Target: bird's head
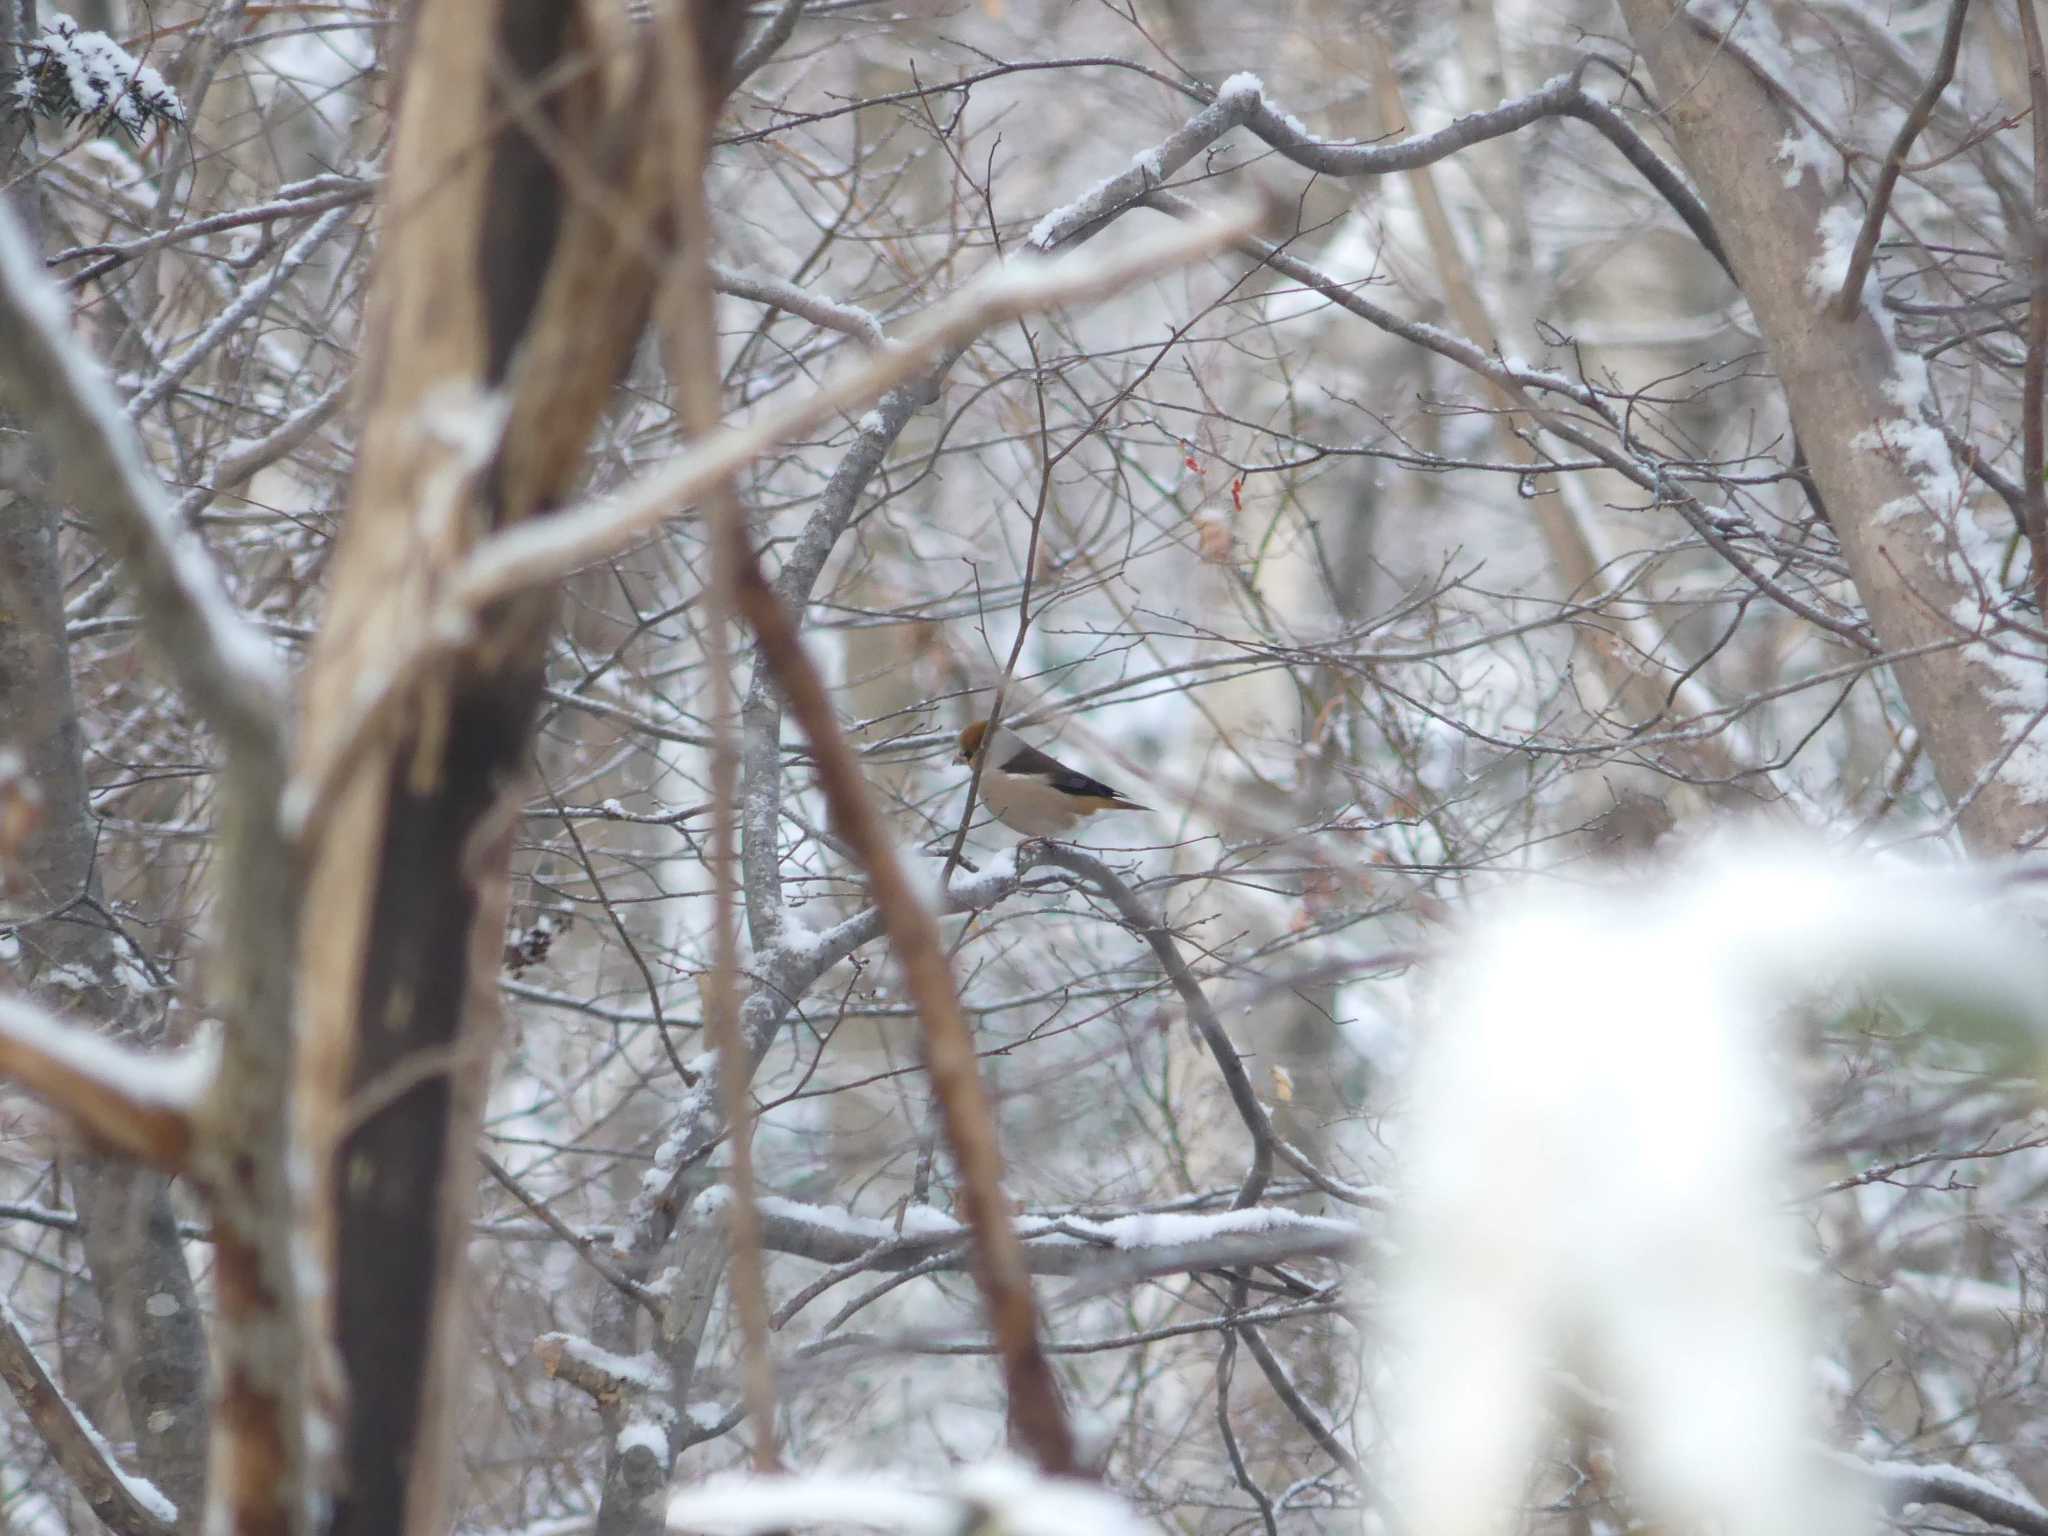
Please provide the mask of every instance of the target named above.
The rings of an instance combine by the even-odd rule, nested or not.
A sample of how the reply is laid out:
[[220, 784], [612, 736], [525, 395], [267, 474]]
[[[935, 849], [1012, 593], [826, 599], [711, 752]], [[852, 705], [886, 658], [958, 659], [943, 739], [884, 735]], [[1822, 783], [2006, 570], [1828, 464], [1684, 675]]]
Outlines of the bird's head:
[[960, 734], [955, 762], [961, 764], [970, 764], [981, 750], [989, 726], [988, 721], [984, 719], [970, 724]]

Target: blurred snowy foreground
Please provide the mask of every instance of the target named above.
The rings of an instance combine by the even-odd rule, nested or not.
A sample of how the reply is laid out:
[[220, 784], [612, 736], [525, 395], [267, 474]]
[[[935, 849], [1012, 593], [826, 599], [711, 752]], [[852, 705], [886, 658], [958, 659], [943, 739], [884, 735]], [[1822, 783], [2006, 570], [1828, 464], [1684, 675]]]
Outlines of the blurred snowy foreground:
[[[1609, 1434], [1634, 1507], [1658, 1529], [1715, 1529], [1731, 1536], [1828, 1536], [1877, 1530], [1892, 1468], [1829, 1449], [1812, 1413], [1814, 1344], [1806, 1288], [1813, 1261], [1789, 1202], [1802, 1046], [1798, 1024], [1882, 996], [2030, 1071], [2048, 1034], [2048, 954], [2008, 871], [1843, 859], [1801, 844], [1724, 841], [1663, 872], [1595, 884], [1534, 880], [1480, 904], [1436, 965], [1432, 996], [1418, 1019], [1406, 1123], [1393, 1129], [1406, 1171], [1383, 1255], [1365, 1391], [1359, 1443], [1380, 1446], [1379, 1475], [1365, 1492], [1366, 1529], [1495, 1536], [1523, 1523], [1535, 1461], [1561, 1413]], [[1118, 1532], [1147, 1528], [1107, 1490], [1040, 1478], [1012, 1462], [927, 1479], [834, 1473], [777, 1479], [719, 1478], [676, 1496], [669, 1517], [676, 1531], [767, 1531], [821, 1523], [899, 1531]]]

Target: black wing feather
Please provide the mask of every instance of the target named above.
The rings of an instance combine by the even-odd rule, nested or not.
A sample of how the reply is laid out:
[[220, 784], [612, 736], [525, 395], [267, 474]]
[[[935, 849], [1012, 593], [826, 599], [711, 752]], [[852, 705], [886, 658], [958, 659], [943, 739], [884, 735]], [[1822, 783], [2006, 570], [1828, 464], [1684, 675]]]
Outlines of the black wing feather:
[[1021, 746], [999, 767], [1007, 773], [1041, 776], [1054, 788], [1064, 793], [1080, 796], [1093, 796], [1117, 800], [1127, 799], [1122, 793], [1096, 779], [1066, 767], [1043, 752], [1027, 746]]

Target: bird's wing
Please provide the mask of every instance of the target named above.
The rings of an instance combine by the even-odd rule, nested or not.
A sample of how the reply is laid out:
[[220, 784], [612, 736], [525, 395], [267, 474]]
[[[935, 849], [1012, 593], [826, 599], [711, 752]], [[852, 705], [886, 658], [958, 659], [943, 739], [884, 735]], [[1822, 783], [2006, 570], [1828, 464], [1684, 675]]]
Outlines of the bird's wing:
[[1098, 780], [1067, 767], [1043, 752], [1017, 742], [1009, 756], [996, 765], [1005, 773], [1043, 778], [1052, 788], [1069, 795], [1097, 797], [1118, 801], [1127, 800], [1120, 792]]

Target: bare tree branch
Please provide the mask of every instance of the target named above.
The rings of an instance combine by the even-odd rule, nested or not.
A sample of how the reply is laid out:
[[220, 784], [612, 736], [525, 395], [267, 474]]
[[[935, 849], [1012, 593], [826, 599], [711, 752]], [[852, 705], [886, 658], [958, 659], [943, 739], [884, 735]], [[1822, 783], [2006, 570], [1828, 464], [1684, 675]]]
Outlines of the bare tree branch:
[[174, 522], [156, 477], [107, 382], [69, 334], [64, 304], [45, 275], [11, 208], [0, 207], [0, 375], [12, 397], [35, 405], [59, 485], [76, 504], [89, 512], [137, 585], [151, 637], [188, 695], [232, 750], [278, 760], [283, 752], [282, 678], [269, 643], [241, 617], [221, 588], [220, 578], [191, 534]]
[[[1853, 247], [1846, 273], [1830, 309], [1837, 319], [1850, 319], [1864, 303], [1864, 288], [1890, 206], [1892, 195], [1914, 141], [1930, 122], [1938, 102], [1953, 77], [1960, 48], [1969, 0], [1951, 0], [1940, 49], [1923, 89], [1899, 127], [1869, 196], [1865, 217]], [[2031, 28], [2036, 38], [2030, 49], [2038, 49], [2038, 23], [2023, 20], [2022, 26]]]
[[63, 1021], [22, 999], [0, 997], [0, 1075], [18, 1082], [67, 1115], [96, 1140], [114, 1150], [175, 1173], [187, 1167], [194, 1142], [196, 1116], [216, 1067], [213, 1052], [196, 1049], [171, 1057], [126, 1046]]

